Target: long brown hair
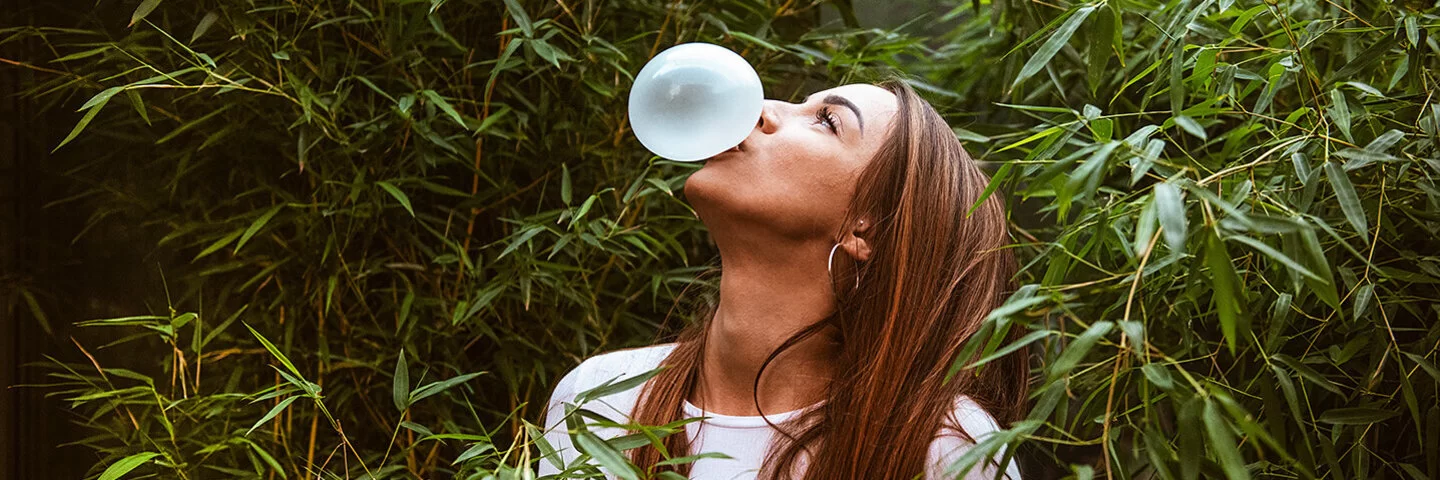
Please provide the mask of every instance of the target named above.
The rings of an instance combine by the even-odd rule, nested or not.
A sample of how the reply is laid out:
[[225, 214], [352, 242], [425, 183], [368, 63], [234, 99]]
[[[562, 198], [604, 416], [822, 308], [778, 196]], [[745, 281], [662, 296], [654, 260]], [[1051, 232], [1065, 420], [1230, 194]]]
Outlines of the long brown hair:
[[[941, 116], [902, 80], [892, 78], [876, 84], [897, 95], [898, 109], [891, 134], [861, 174], [844, 225], [851, 226], [861, 218], [875, 219], [867, 239], [874, 253], [857, 267], [860, 288], [837, 296], [835, 313], [787, 340], [770, 358], [806, 337], [822, 332], [838, 340], [839, 352], [823, 403], [780, 427], [783, 436], [771, 448], [762, 473], [764, 478], [847, 479], [908, 478], [924, 473], [930, 445], [944, 424], [958, 429], [953, 414], [957, 397], [967, 395], [988, 411], [1003, 428], [1024, 415], [1028, 368], [1024, 349], [973, 372], [963, 371], [947, 381], [946, 373], [967, 340], [979, 330], [985, 317], [1004, 299], [1016, 267], [1010, 250], [1004, 208], [997, 196], [989, 198], [969, 214], [989, 181]], [[696, 386], [711, 312], [704, 321], [682, 332], [661, 373], [644, 386], [633, 417], [639, 424], [660, 425], [684, 418], [683, 403]], [[634, 463], [655, 473], [669, 469], [688, 476], [688, 466], [657, 466], [663, 455], [651, 445], [631, 450]], [[664, 447], [673, 457], [690, 454], [687, 435], [682, 432], [664, 438]], [[849, 276], [832, 283], [854, 286]], [[795, 467], [805, 454], [803, 474]]]

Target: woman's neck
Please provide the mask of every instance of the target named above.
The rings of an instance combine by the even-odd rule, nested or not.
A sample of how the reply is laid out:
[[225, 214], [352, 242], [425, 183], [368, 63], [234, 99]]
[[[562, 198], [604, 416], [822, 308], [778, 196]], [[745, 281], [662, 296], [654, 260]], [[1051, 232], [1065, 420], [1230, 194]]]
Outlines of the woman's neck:
[[785, 254], [735, 255], [722, 253], [723, 263], [719, 305], [707, 331], [698, 385], [690, 400], [706, 410], [720, 414], [749, 416], [785, 412], [805, 407], [821, 400], [829, 380], [837, 346], [829, 332], [821, 332], [789, 347], [766, 366], [759, 387], [759, 409], [755, 403], [755, 380], [767, 358], [791, 336], [826, 317], [835, 307], [825, 262], [829, 247], [798, 248]]

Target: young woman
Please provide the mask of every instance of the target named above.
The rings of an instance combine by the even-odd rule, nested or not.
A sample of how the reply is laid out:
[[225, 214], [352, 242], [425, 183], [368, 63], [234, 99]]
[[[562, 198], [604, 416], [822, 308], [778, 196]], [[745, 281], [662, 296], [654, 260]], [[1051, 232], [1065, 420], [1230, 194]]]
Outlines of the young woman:
[[[713, 157], [687, 180], [684, 192], [719, 247], [722, 269], [718, 303], [705, 319], [671, 343], [604, 354], [588, 359], [561, 380], [548, 404], [545, 439], [559, 454], [541, 461], [541, 475], [559, 472], [581, 454], [570, 438], [564, 415], [580, 393], [666, 367], [639, 387], [598, 398], [582, 406], [616, 422], [661, 425], [687, 418], [706, 417], [662, 441], [670, 457], [711, 453], [690, 464], [660, 465], [662, 452], [650, 445], [628, 451], [629, 459], [653, 473], [669, 470], [694, 479], [865, 479], [954, 478], [948, 467], [984, 436], [1024, 415], [1027, 369], [1024, 351], [948, 379], [947, 372], [963, 345], [1006, 294], [1015, 268], [1002, 203], [993, 197], [969, 213], [988, 181], [942, 118], [904, 82], [892, 79], [876, 84], [847, 85], [815, 93], [799, 104], [768, 100], [756, 127], [739, 147]], [[968, 478], [1020, 477], [1013, 461], [999, 473], [1000, 454], [971, 471]], [[616, 428], [591, 428], [601, 439], [628, 433]]]

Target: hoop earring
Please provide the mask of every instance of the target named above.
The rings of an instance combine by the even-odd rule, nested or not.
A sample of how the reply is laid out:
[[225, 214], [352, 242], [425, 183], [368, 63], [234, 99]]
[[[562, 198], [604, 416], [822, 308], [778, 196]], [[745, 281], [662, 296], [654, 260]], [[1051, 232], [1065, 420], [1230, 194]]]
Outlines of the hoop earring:
[[[827, 273], [833, 284], [833, 259], [836, 251], [841, 244], [837, 243], [832, 247], [827, 260]], [[858, 269], [858, 261], [857, 263], [855, 278], [855, 288], [858, 289], [860, 285], [860, 281]]]

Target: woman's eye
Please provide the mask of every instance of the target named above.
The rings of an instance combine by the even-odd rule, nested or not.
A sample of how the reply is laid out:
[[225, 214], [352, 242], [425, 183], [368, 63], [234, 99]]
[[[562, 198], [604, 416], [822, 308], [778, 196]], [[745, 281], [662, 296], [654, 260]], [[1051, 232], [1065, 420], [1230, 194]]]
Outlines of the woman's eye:
[[829, 129], [834, 133], [838, 133], [836, 125], [838, 121], [831, 113], [829, 107], [818, 110], [816, 114], [816, 119], [826, 124]]

